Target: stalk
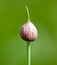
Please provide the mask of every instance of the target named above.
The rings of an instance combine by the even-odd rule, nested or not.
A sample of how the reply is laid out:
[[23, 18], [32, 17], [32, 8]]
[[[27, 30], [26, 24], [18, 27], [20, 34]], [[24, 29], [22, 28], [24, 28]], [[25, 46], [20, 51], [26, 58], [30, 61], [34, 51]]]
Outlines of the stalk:
[[27, 6], [26, 5], [26, 9], [28, 17], [28, 21], [30, 21], [30, 16], [29, 11]]
[[27, 42], [27, 65], [31, 65], [31, 55], [30, 50], [31, 52], [30, 43], [31, 42]]

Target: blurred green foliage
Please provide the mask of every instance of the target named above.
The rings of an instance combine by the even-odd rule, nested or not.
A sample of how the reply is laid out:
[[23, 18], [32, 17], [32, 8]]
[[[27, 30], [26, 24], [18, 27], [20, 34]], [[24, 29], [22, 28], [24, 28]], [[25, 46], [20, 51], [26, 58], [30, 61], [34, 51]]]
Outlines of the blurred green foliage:
[[27, 62], [26, 57], [26, 42], [21, 39], [20, 36], [20, 29], [23, 24], [27, 21], [27, 16], [25, 6], [27, 5], [29, 9], [30, 13], [31, 20], [36, 26], [38, 30], [39, 34], [38, 39], [35, 41], [31, 43], [31, 65], [57, 65], [57, 0], [0, 0], [0, 65], [26, 65]]

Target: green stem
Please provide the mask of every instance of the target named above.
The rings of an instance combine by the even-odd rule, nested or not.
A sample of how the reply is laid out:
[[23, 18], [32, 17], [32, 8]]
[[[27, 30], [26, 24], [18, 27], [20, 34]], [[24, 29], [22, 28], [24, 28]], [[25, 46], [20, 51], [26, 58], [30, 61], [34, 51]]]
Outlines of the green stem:
[[30, 65], [31, 58], [30, 51], [31, 51], [30, 46], [30, 42], [27, 42], [27, 65]]
[[29, 11], [27, 6], [26, 5], [26, 9], [28, 17], [28, 21], [30, 21], [30, 16]]

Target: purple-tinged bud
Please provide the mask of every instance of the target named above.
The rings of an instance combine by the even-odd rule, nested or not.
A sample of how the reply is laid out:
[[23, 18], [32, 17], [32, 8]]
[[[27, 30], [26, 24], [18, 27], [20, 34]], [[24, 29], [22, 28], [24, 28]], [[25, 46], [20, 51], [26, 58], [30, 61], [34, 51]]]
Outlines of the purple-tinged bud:
[[21, 36], [23, 40], [28, 41], [35, 41], [33, 40], [37, 39], [38, 34], [37, 30], [35, 26], [32, 22], [26, 22], [22, 27], [20, 33]]
[[30, 20], [29, 12], [27, 6], [26, 8], [28, 16], [28, 21], [21, 27], [20, 34], [22, 39], [26, 41], [34, 41], [36, 38], [37, 40], [38, 32], [35, 26]]

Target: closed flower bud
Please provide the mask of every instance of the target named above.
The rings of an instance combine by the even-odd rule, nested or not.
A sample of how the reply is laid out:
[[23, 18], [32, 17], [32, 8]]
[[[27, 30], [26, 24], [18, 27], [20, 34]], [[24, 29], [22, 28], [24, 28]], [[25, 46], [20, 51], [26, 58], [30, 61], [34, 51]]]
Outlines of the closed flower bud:
[[23, 40], [28, 41], [34, 41], [37, 37], [38, 35], [37, 30], [35, 26], [32, 22], [26, 22], [22, 27], [20, 33], [21, 36]]
[[33, 40], [37, 39], [38, 34], [37, 30], [35, 26], [30, 20], [30, 18], [28, 8], [25, 9], [27, 9], [28, 17], [28, 21], [21, 27], [20, 34], [22, 39], [26, 41], [35, 41]]

